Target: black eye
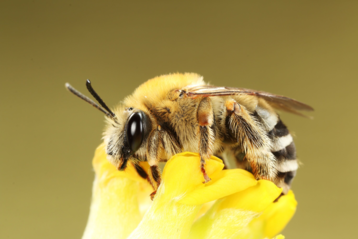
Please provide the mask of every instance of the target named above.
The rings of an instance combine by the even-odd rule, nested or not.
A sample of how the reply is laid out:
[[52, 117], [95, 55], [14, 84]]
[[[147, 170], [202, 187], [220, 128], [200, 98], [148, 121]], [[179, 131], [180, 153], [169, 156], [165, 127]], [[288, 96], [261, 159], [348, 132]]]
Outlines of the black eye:
[[132, 114], [128, 120], [127, 129], [127, 135], [129, 146], [131, 150], [132, 153], [136, 152], [139, 148], [143, 140], [144, 132], [142, 119], [142, 115], [138, 112]]

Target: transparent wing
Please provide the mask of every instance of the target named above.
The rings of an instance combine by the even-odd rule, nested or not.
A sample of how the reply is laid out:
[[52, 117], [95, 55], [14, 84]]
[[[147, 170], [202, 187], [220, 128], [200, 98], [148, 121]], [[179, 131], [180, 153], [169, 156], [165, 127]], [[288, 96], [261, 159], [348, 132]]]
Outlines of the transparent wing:
[[314, 109], [308, 105], [287, 97], [273, 94], [266, 92], [242, 88], [226, 87], [221, 87], [206, 85], [202, 85], [200, 86], [196, 86], [190, 87], [183, 89], [186, 93], [187, 97], [194, 98], [201, 96], [205, 97], [222, 96], [238, 95], [242, 94], [249, 95], [253, 95], [264, 99], [273, 107], [277, 109], [296, 114], [301, 116], [308, 117], [298, 111], [313, 111]]

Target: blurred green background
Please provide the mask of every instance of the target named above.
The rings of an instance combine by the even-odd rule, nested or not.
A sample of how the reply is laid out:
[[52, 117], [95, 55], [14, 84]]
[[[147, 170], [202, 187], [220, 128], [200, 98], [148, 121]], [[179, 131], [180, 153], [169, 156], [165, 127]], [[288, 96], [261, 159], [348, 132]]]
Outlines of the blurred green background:
[[104, 118], [102, 114], [67, 92], [64, 87], [66, 81], [85, 93], [85, 80], [89, 78], [98, 92], [110, 106], [114, 106], [144, 81], [158, 75], [175, 72], [195, 72], [203, 75], [205, 80], [217, 85], [251, 88], [288, 96], [309, 104], [315, 108], [314, 121], [284, 113], [281, 117], [295, 135], [299, 159], [303, 162], [293, 186], [298, 202], [298, 211], [283, 233], [288, 239], [309, 238], [353, 238], [356, 234], [357, 196], [357, 178], [354, 171], [358, 165], [356, 153], [358, 64], [358, 1], [352, 1], [217, 1], [186, 2], [150, 1], [133, 1], [129, 3], [118, 1], [14, 1], [0, 0], [0, 147], [1, 151], [0, 182], [0, 238], [81, 238], [88, 217], [93, 177], [91, 162], [95, 148], [100, 144]]

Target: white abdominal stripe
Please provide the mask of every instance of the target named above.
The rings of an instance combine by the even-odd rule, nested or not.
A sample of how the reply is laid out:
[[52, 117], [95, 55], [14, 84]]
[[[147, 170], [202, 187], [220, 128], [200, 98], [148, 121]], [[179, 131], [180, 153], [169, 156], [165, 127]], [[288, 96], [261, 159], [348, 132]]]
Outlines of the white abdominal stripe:
[[289, 133], [288, 135], [280, 137], [275, 140], [273, 140], [272, 149], [273, 152], [276, 152], [284, 149], [288, 146], [293, 142], [293, 139], [291, 135]]
[[287, 160], [279, 162], [278, 161], [277, 169], [278, 171], [283, 173], [297, 170], [298, 168], [298, 164], [296, 159], [292, 160]]
[[[296, 157], [296, 151], [292, 136], [288, 131], [285, 125], [279, 120], [273, 131], [272, 138], [272, 146], [271, 150], [273, 154], [277, 160], [277, 170], [282, 173], [286, 173], [296, 171], [298, 168], [298, 163]], [[294, 175], [291, 176], [294, 177]]]

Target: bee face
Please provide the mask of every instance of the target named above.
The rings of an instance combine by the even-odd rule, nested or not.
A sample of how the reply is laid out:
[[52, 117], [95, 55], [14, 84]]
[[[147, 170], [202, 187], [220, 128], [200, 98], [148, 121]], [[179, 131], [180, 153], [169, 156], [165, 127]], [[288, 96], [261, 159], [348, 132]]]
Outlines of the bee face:
[[118, 115], [122, 118], [122, 124], [117, 121], [109, 120], [109, 125], [107, 129], [104, 134], [104, 138], [107, 146], [106, 150], [109, 160], [118, 167], [119, 170], [123, 170], [126, 168], [128, 160], [130, 159], [135, 161], [138, 157], [145, 154], [145, 142], [151, 130], [151, 121], [147, 114], [140, 110], [130, 107], [122, 111], [122, 116]]

